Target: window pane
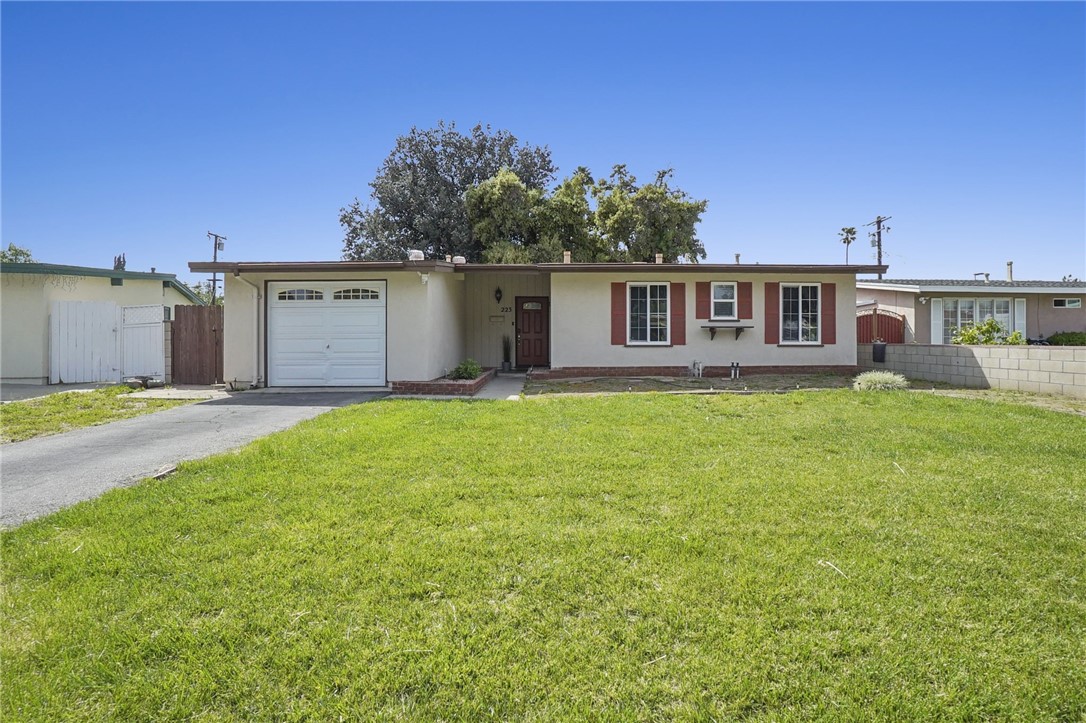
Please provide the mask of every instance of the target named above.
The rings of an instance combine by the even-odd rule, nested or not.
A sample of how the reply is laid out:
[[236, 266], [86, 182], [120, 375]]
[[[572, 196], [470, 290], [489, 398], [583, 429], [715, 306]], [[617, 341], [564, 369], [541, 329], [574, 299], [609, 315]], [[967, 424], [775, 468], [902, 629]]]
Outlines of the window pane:
[[800, 341], [800, 291], [798, 287], [787, 286], [782, 288], [782, 341], [791, 342]]
[[950, 344], [953, 336], [957, 329], [959, 324], [958, 319], [958, 300], [953, 298], [946, 298], [943, 301], [943, 344]]
[[973, 299], [962, 299], [959, 304], [959, 320], [961, 329], [971, 328], [975, 323], [975, 304]]
[[782, 287], [782, 315], [781, 320], [782, 342], [819, 342], [819, 285], [791, 285]]
[[650, 308], [649, 312], [650, 330], [649, 340], [655, 342], [666, 342], [668, 338], [667, 333], [668, 313], [667, 292], [669, 286], [665, 284], [649, 285]]
[[630, 286], [628, 291], [630, 300], [629, 335], [630, 341], [648, 341], [648, 289], [644, 286]]
[[983, 322], [990, 318], [994, 318], [994, 303], [992, 299], [981, 299], [977, 301], [977, 313], [976, 318], [978, 322]]
[[713, 283], [712, 288], [712, 318], [736, 318], [736, 286], [732, 283]]

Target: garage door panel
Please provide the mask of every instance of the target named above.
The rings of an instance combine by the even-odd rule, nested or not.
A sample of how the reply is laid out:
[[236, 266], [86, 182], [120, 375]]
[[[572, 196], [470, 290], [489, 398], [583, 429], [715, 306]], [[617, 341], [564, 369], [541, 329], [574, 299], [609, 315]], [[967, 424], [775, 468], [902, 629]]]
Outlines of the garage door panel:
[[[320, 301], [274, 301], [269, 304], [269, 384], [276, 386], [382, 386], [386, 383], [385, 282], [365, 282], [364, 286], [378, 290], [379, 299], [334, 299], [334, 290], [344, 288], [344, 282], [306, 283], [305, 287], [323, 295]], [[279, 290], [300, 288], [299, 281], [269, 285], [269, 298], [277, 300]]]

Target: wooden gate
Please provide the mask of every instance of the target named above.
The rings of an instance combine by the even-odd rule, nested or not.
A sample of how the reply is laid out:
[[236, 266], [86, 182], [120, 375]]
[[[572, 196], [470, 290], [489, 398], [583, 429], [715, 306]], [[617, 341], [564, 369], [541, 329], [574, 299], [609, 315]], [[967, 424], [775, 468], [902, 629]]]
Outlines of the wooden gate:
[[857, 343], [872, 343], [876, 337], [887, 343], [904, 343], [905, 318], [901, 315], [876, 308], [857, 312], [856, 328], [857, 336]]
[[175, 311], [172, 332], [172, 380], [174, 384], [196, 384], [207, 385], [223, 382], [223, 306], [205, 306], [177, 305]]

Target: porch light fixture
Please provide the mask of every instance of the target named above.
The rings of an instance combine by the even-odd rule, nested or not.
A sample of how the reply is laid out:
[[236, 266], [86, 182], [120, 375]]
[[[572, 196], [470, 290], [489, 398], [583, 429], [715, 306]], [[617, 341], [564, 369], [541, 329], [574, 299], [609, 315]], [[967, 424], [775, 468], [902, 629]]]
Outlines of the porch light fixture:
[[503, 293], [500, 287], [495, 288], [494, 297], [496, 302], [500, 303], [503, 296]]

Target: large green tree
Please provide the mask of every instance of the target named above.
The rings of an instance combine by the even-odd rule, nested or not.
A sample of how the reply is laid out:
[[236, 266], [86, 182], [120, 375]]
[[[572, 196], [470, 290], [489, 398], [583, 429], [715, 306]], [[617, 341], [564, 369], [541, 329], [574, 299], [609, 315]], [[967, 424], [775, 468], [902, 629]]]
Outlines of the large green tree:
[[344, 229], [344, 258], [350, 260], [387, 260], [404, 258], [407, 249], [420, 249], [429, 257], [441, 258], [448, 254], [463, 255], [470, 261], [481, 261], [484, 247], [473, 233], [467, 215], [465, 196], [468, 190], [497, 175], [503, 167], [512, 171], [527, 188], [542, 191], [552, 182], [556, 171], [548, 147], [522, 144], [508, 131], [477, 125], [466, 134], [459, 132], [454, 123], [439, 122], [436, 128], [412, 130], [397, 139], [395, 146], [370, 184], [372, 206], [365, 206], [356, 198], [352, 204], [341, 209], [340, 222]]
[[672, 168], [659, 171], [653, 183], [638, 186], [636, 178], [622, 165], [616, 165], [608, 178], [598, 180], [591, 189], [597, 204], [595, 216], [598, 232], [605, 240], [613, 261], [653, 261], [657, 253], [663, 254], [666, 262], [685, 261], [695, 263], [707, 256], [704, 247], [696, 234], [696, 226], [707, 207], [707, 201], [694, 199], [680, 189], [671, 188], [669, 181], [673, 174]]

